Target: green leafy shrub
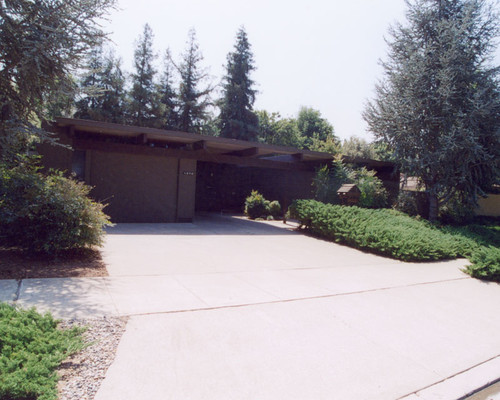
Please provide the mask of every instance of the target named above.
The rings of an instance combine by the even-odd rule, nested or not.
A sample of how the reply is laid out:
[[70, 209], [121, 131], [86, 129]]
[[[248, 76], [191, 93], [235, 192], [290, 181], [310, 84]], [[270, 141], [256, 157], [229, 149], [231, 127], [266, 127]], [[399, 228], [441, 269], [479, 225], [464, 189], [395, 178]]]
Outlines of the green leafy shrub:
[[81, 336], [82, 330], [76, 328], [64, 331], [57, 328], [58, 322], [49, 314], [42, 315], [33, 310], [23, 310], [17, 309], [4, 303], [0, 303], [0, 399], [24, 399], [57, 400], [57, 377], [55, 370], [65, 358], [83, 348], [83, 342]]
[[56, 253], [61, 250], [88, 247], [101, 244], [104, 234], [104, 226], [110, 224], [109, 218], [103, 213], [103, 205], [93, 201], [88, 197], [90, 188], [83, 183], [64, 177], [58, 172], [52, 172], [46, 176], [40, 173], [37, 166], [29, 165], [23, 165], [10, 169], [0, 165], [0, 240], [5, 244], [21, 248], [33, 252]]
[[361, 193], [359, 201], [357, 205], [364, 208], [383, 208], [388, 206], [388, 193], [380, 179], [375, 176], [375, 171], [368, 170], [364, 167], [356, 171], [354, 182], [360, 191]]
[[272, 216], [273, 219], [277, 219], [281, 218], [282, 214], [282, 211], [280, 203], [276, 200], [269, 202], [268, 210], [271, 217]]
[[269, 202], [264, 198], [265, 197], [256, 190], [252, 190], [251, 194], [246, 198], [245, 203], [245, 208], [244, 212], [250, 219], [263, 218], [267, 217], [269, 214], [268, 210]]
[[376, 176], [376, 172], [365, 168], [354, 169], [349, 166], [344, 164], [340, 157], [332, 162], [331, 168], [325, 165], [317, 170], [312, 184], [314, 189], [315, 199], [324, 203], [338, 204], [339, 200], [337, 192], [342, 185], [349, 183], [356, 184], [361, 193], [359, 201], [357, 205], [364, 208], [380, 208], [387, 207], [388, 203], [388, 193], [380, 179]]
[[265, 219], [269, 220], [281, 218], [282, 214], [280, 202], [276, 201], [272, 201], [266, 200], [262, 194], [255, 190], [252, 190], [251, 194], [246, 198], [244, 211], [247, 216], [251, 219]]

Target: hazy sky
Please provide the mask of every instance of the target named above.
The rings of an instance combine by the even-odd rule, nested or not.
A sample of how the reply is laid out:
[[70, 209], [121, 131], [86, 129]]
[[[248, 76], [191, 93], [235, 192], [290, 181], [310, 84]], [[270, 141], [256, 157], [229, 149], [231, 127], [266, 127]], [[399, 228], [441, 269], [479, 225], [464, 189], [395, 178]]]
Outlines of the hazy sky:
[[375, 83], [382, 75], [378, 60], [385, 57], [387, 49], [384, 39], [387, 35], [389, 25], [397, 21], [404, 21], [405, 0], [257, 0], [251, 1], [229, 0], [119, 0], [119, 9], [111, 14], [109, 28], [117, 55], [122, 56], [124, 69], [131, 73], [134, 43], [143, 30], [144, 23], [149, 23], [154, 33], [154, 47], [161, 56], [168, 46], [176, 60], [185, 48], [188, 30], [194, 27], [204, 60], [202, 66], [209, 67], [214, 83], [218, 83], [223, 75], [226, 56], [233, 48], [238, 27], [244, 26], [251, 44], [257, 69], [252, 76], [259, 91], [254, 108], [280, 112], [283, 117], [295, 116], [301, 106], [309, 106], [319, 110], [333, 125], [338, 136], [344, 138], [356, 135], [371, 140], [371, 135], [366, 132], [366, 125], [361, 116], [366, 100], [372, 97]]

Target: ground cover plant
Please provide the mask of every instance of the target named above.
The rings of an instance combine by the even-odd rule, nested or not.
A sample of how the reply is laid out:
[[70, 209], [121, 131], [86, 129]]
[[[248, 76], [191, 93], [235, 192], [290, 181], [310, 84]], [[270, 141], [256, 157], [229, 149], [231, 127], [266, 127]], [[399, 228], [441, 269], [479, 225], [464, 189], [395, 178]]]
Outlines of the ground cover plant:
[[22, 310], [0, 302], [0, 400], [57, 400], [57, 376], [55, 370], [68, 356], [80, 350], [84, 347], [81, 335], [83, 329], [77, 328], [66, 330], [57, 329], [58, 322], [49, 314], [41, 315], [33, 309], [29, 310]]
[[296, 200], [290, 208], [290, 216], [299, 220], [302, 226], [309, 230], [313, 235], [364, 250], [405, 261], [430, 261], [466, 257], [473, 263], [465, 271], [475, 277], [500, 281], [500, 230], [495, 226], [471, 225], [463, 227], [440, 226], [418, 218], [414, 218], [396, 210], [384, 209], [375, 210], [326, 204], [313, 200]]

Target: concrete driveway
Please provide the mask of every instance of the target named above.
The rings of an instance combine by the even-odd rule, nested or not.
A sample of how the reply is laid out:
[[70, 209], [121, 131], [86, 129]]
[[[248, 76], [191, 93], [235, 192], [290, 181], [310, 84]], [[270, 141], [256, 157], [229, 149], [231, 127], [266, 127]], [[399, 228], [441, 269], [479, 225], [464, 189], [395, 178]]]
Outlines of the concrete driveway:
[[194, 224], [119, 225], [109, 230], [104, 251], [110, 278], [25, 280], [15, 294], [20, 304], [50, 309], [59, 316], [129, 315], [129, 321], [115, 360], [95, 400], [131, 399], [457, 399], [500, 377], [500, 285], [472, 279], [460, 271], [466, 260], [431, 263], [404, 263], [372, 255], [296, 233], [282, 223], [258, 223], [236, 218], [211, 216], [197, 219]]

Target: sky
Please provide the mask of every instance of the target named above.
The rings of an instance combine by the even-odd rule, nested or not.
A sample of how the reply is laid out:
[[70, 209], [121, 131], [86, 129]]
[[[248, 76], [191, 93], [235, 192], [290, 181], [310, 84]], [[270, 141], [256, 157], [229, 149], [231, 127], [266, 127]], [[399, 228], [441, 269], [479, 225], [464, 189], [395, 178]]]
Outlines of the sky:
[[[233, 50], [238, 29], [244, 25], [251, 45], [256, 68], [251, 77], [256, 83], [257, 95], [254, 109], [280, 113], [282, 117], [295, 117], [301, 106], [311, 107], [319, 111], [334, 127], [336, 135], [342, 139], [357, 136], [370, 141], [372, 137], [361, 115], [367, 100], [373, 98], [375, 83], [383, 77], [379, 61], [386, 58], [389, 25], [405, 21], [405, 0], [249, 0], [118, 0], [118, 10], [112, 12], [104, 28], [109, 32], [116, 54], [122, 58], [124, 69], [131, 73], [134, 45], [147, 22], [154, 32], [154, 47], [158, 55], [158, 68], [165, 49], [170, 48], [174, 59], [179, 59], [186, 46], [188, 31], [194, 27], [204, 59], [200, 66], [208, 68], [214, 84], [218, 84], [223, 76], [227, 54]], [[496, 58], [500, 63], [500, 49]]]

